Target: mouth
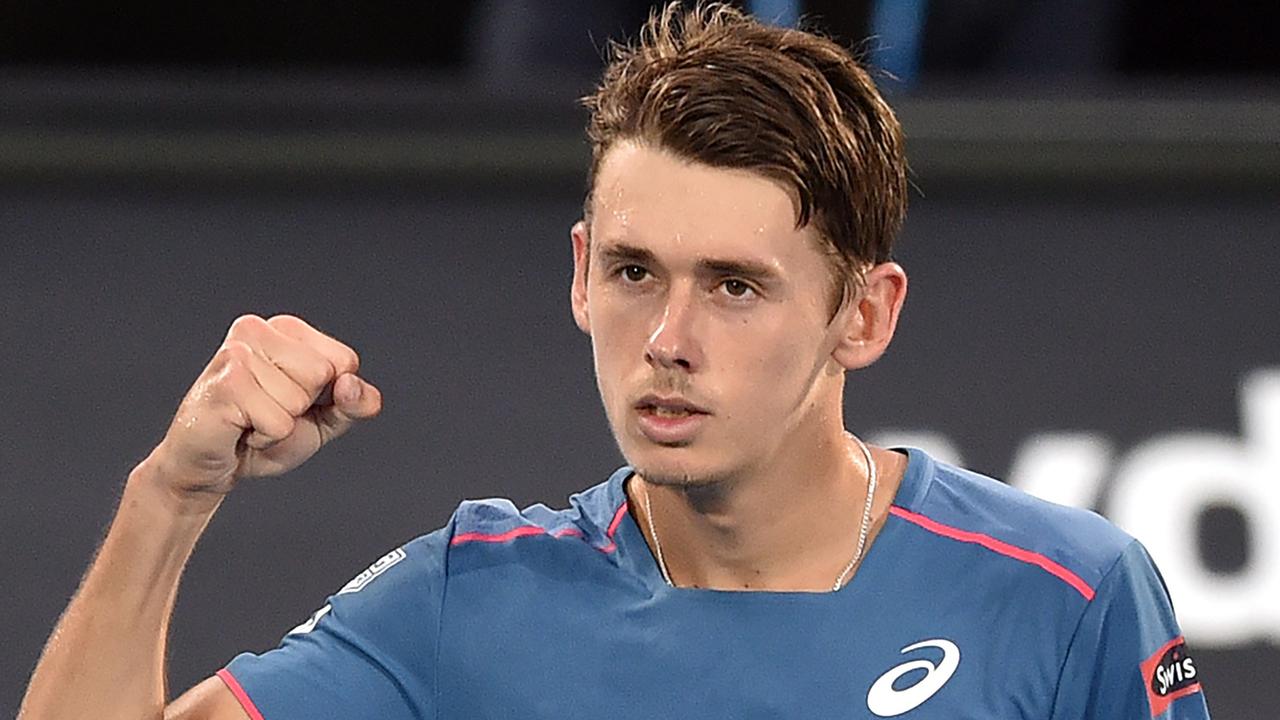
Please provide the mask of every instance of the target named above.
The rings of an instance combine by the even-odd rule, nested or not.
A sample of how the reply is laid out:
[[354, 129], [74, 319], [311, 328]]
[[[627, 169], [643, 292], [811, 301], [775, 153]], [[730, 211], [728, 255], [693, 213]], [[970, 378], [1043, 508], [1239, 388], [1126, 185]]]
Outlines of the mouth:
[[704, 415], [711, 414], [708, 410], [679, 396], [671, 396], [665, 397], [651, 394], [643, 397], [635, 403], [635, 409], [641, 413], [663, 418], [677, 419], [694, 415]]
[[634, 406], [638, 421], [637, 429], [648, 441], [664, 447], [684, 447], [694, 442], [711, 415], [708, 410], [681, 397], [673, 396], [659, 396], [650, 394], [640, 399]]

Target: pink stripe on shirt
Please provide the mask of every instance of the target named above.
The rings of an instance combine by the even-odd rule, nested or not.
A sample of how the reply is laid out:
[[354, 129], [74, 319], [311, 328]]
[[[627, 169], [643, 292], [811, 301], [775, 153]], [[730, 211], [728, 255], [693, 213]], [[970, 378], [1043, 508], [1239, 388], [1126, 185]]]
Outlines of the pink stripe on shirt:
[[977, 544], [999, 554], [1042, 568], [1072, 587], [1088, 600], [1092, 601], [1095, 595], [1095, 590], [1077, 575], [1060, 564], [1039, 553], [1033, 552], [1007, 543], [985, 534], [964, 530], [947, 525], [899, 506], [890, 506], [890, 513], [936, 534], [962, 542]]

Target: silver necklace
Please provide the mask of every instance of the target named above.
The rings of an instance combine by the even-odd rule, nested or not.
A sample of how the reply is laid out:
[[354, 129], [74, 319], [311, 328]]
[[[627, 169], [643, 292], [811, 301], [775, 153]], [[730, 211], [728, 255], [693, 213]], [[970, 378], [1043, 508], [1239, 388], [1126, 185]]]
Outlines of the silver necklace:
[[[871, 523], [873, 502], [877, 483], [877, 469], [870, 450], [863, 441], [850, 433], [845, 434], [858, 445], [862, 452], [868, 468], [867, 492], [864, 505], [855, 552], [852, 558], [836, 579], [832, 588], [832, 592], [840, 590], [847, 577], [862, 559]], [[674, 587], [664, 557], [660, 540], [654, 524], [649, 494], [646, 485], [643, 499], [648, 528], [654, 543], [654, 550], [662, 576], [668, 586]]]

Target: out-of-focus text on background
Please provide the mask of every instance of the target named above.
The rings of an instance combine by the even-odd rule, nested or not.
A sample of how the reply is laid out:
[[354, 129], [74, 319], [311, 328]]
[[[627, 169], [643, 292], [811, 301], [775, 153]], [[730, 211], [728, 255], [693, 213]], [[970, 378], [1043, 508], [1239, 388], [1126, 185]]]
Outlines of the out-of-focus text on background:
[[[100, 540], [123, 478], [161, 436], [177, 403], [237, 314], [294, 312], [357, 347], [388, 400], [385, 414], [283, 480], [247, 483], [226, 504], [192, 561], [173, 626], [173, 688], [194, 684], [241, 650], [267, 648], [385, 549], [442, 524], [460, 498], [493, 495], [557, 504], [620, 464], [596, 397], [588, 345], [567, 314], [568, 228], [580, 212], [587, 152], [575, 99], [591, 88], [605, 40], [635, 33], [648, 3], [571, 0], [430, 3], [364, 2], [78, 5], [21, 0], [0, 6], [0, 381], [0, 534], [10, 650], [0, 662], [0, 715], [13, 714], [39, 650]], [[1280, 696], [1280, 416], [1280, 24], [1274, 4], [1232, 2], [827, 1], [746, 3], [765, 19], [785, 23], [809, 14], [875, 66], [906, 130], [916, 192], [898, 255], [912, 277], [911, 297], [891, 353], [848, 383], [848, 425], [880, 441], [915, 444], [1053, 500], [1098, 509], [1145, 542], [1163, 569], [1218, 719], [1270, 720]]]

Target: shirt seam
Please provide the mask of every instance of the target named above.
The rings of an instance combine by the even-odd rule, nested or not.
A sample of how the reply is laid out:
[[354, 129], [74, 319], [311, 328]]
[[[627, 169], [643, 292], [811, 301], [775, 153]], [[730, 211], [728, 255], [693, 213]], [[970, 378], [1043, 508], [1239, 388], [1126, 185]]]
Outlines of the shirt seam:
[[442, 703], [442, 693], [439, 680], [442, 646], [441, 638], [444, 627], [443, 619], [448, 589], [449, 573], [449, 564], [452, 547], [452, 542], [457, 530], [457, 515], [456, 510], [448, 525], [448, 536], [445, 540], [439, 595], [439, 602], [436, 621], [436, 628], [433, 640], [434, 645], [432, 671], [432, 694], [434, 698], [433, 719], [438, 720], [440, 716]]
[[1125, 556], [1138, 541], [1133, 538], [1121, 551], [1103, 574], [1096, 586], [1094, 599], [1086, 602], [1074, 626], [1060, 665], [1055, 683], [1054, 694], [1054, 702], [1050, 713], [1056, 713], [1061, 691], [1063, 678], [1071, 652], [1075, 645], [1084, 620], [1101, 594], [1103, 586], [1107, 584]]

